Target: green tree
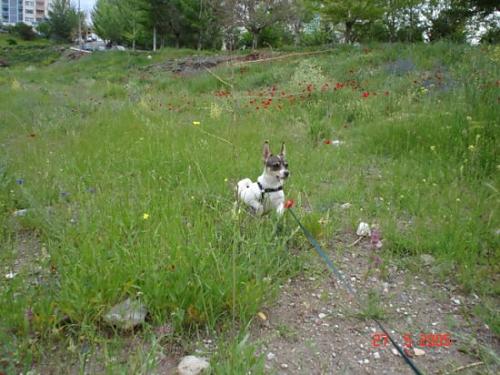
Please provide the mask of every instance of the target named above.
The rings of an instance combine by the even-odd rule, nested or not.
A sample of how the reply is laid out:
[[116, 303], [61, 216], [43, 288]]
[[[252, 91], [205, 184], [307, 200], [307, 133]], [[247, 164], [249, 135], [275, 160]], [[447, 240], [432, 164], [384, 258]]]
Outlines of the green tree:
[[252, 45], [252, 49], [257, 48], [260, 36], [263, 30], [273, 25], [286, 19], [288, 12], [288, 3], [284, 0], [240, 0], [236, 5], [237, 19], [239, 19], [242, 25], [251, 33], [253, 38]]
[[344, 39], [346, 43], [352, 43], [354, 40], [354, 35], [353, 31], [356, 24], [361, 23], [361, 24], [374, 21], [382, 18], [385, 6], [384, 1], [380, 0], [324, 0], [317, 9], [328, 20], [336, 24], [343, 24], [344, 28]]
[[67, 41], [71, 41], [75, 31], [78, 26], [78, 11], [71, 5], [70, 0], [53, 0], [48, 13], [48, 21], [50, 32], [50, 36], [54, 38]]
[[121, 0], [97, 0], [91, 14], [93, 24], [97, 35], [106, 40], [117, 43], [121, 43], [124, 38], [126, 20], [120, 16], [120, 10], [118, 4]]

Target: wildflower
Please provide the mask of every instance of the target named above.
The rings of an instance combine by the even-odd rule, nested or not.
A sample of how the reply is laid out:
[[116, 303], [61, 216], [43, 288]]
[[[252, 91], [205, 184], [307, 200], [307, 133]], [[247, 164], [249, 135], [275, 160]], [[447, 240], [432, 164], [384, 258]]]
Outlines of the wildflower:
[[436, 146], [435, 145], [431, 145], [430, 147], [431, 151], [435, 152], [434, 151], [436, 150]]
[[291, 199], [290, 199], [285, 202], [284, 207], [286, 209], [292, 208], [294, 206], [295, 202]]
[[470, 116], [466, 116], [466, 118], [468, 121], [472, 121], [472, 117]]
[[366, 91], [362, 93], [362, 97], [365, 98], [369, 97], [370, 93], [367, 91]]
[[16, 184], [21, 185], [23, 185], [25, 180], [22, 178], [18, 178], [20, 179], [16, 179]]
[[461, 202], [461, 199], [460, 198], [456, 198], [457, 203], [458, 202]]
[[473, 145], [469, 145], [468, 147], [469, 151], [473, 152], [475, 150], [475, 146]]
[[328, 140], [324, 140], [323, 143], [327, 145], [329, 145], [333, 142], [331, 140], [327, 139]]
[[193, 121], [192, 124], [196, 126], [199, 126], [201, 124], [200, 121]]
[[380, 233], [378, 229], [373, 229], [371, 232], [371, 244], [373, 248], [378, 249], [382, 248], [383, 245], [381, 240], [380, 239]]
[[228, 178], [224, 178], [224, 182], [228, 182]]
[[148, 213], [144, 213], [143, 216], [143, 220], [148, 220], [150, 216]]

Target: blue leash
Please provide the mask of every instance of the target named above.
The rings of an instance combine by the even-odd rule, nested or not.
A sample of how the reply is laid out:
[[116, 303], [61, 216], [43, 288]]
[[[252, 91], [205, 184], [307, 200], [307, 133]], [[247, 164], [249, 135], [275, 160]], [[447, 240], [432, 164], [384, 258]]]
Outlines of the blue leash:
[[[327, 255], [321, 248], [321, 247], [317, 241], [309, 231], [302, 224], [291, 208], [288, 208], [287, 211], [289, 211], [303, 232], [306, 237], [314, 248], [320, 257], [324, 260], [328, 267], [341, 282], [352, 296], [356, 298], [356, 295], [350, 284], [346, 281], [342, 274], [341, 274]], [[401, 348], [390, 335], [388, 332], [378, 320], [372, 317], [373, 320], [390, 340], [392, 344], [403, 358], [405, 361], [417, 375], [424, 375], [416, 366], [413, 362], [404, 352]], [[359, 305], [360, 304], [358, 299], [357, 301]]]

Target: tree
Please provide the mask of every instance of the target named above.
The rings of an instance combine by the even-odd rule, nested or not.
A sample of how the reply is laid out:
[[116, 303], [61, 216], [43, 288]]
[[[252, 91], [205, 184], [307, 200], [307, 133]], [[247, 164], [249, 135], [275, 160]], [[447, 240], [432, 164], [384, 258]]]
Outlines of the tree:
[[133, 49], [135, 49], [137, 39], [142, 29], [142, 24], [145, 18], [144, 7], [144, 2], [141, 0], [98, 0], [92, 12], [92, 19], [96, 33], [104, 39], [117, 43], [121, 43], [125, 41], [131, 44]]
[[240, 20], [242, 25], [251, 33], [253, 38], [252, 45], [252, 49], [257, 48], [260, 35], [265, 28], [269, 27], [277, 22], [280, 22], [286, 19], [288, 3], [284, 0], [240, 0], [236, 5], [237, 18]]
[[344, 25], [344, 39], [346, 43], [352, 43], [354, 40], [353, 28], [358, 23], [364, 23], [373, 21], [381, 18], [384, 13], [384, 2], [380, 0], [326, 0], [321, 2], [320, 6], [318, 8], [321, 14], [322, 14], [330, 21], [336, 24], [340, 23]]
[[124, 39], [125, 25], [125, 20], [120, 15], [118, 4], [120, 0], [97, 0], [91, 14], [92, 20], [96, 34], [102, 38], [111, 42], [119, 43]]
[[297, 46], [300, 44], [300, 40], [304, 25], [312, 20], [314, 16], [313, 12], [310, 6], [303, 0], [291, 0], [289, 11], [287, 17], [287, 21], [292, 31], [294, 38], [294, 45]]
[[48, 13], [48, 22], [50, 29], [50, 35], [54, 38], [67, 41], [71, 41], [74, 32], [78, 26], [78, 11], [71, 5], [70, 0], [53, 0]]

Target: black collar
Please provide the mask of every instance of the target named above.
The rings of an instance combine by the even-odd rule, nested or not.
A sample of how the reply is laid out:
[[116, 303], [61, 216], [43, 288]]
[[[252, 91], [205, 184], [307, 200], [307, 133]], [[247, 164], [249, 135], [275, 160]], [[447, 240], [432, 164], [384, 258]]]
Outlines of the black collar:
[[257, 183], [261, 191], [261, 200], [265, 199], [264, 198], [264, 194], [267, 193], [277, 192], [283, 190], [283, 186], [282, 185], [276, 188], [268, 188], [264, 189], [262, 185], [258, 180]]

